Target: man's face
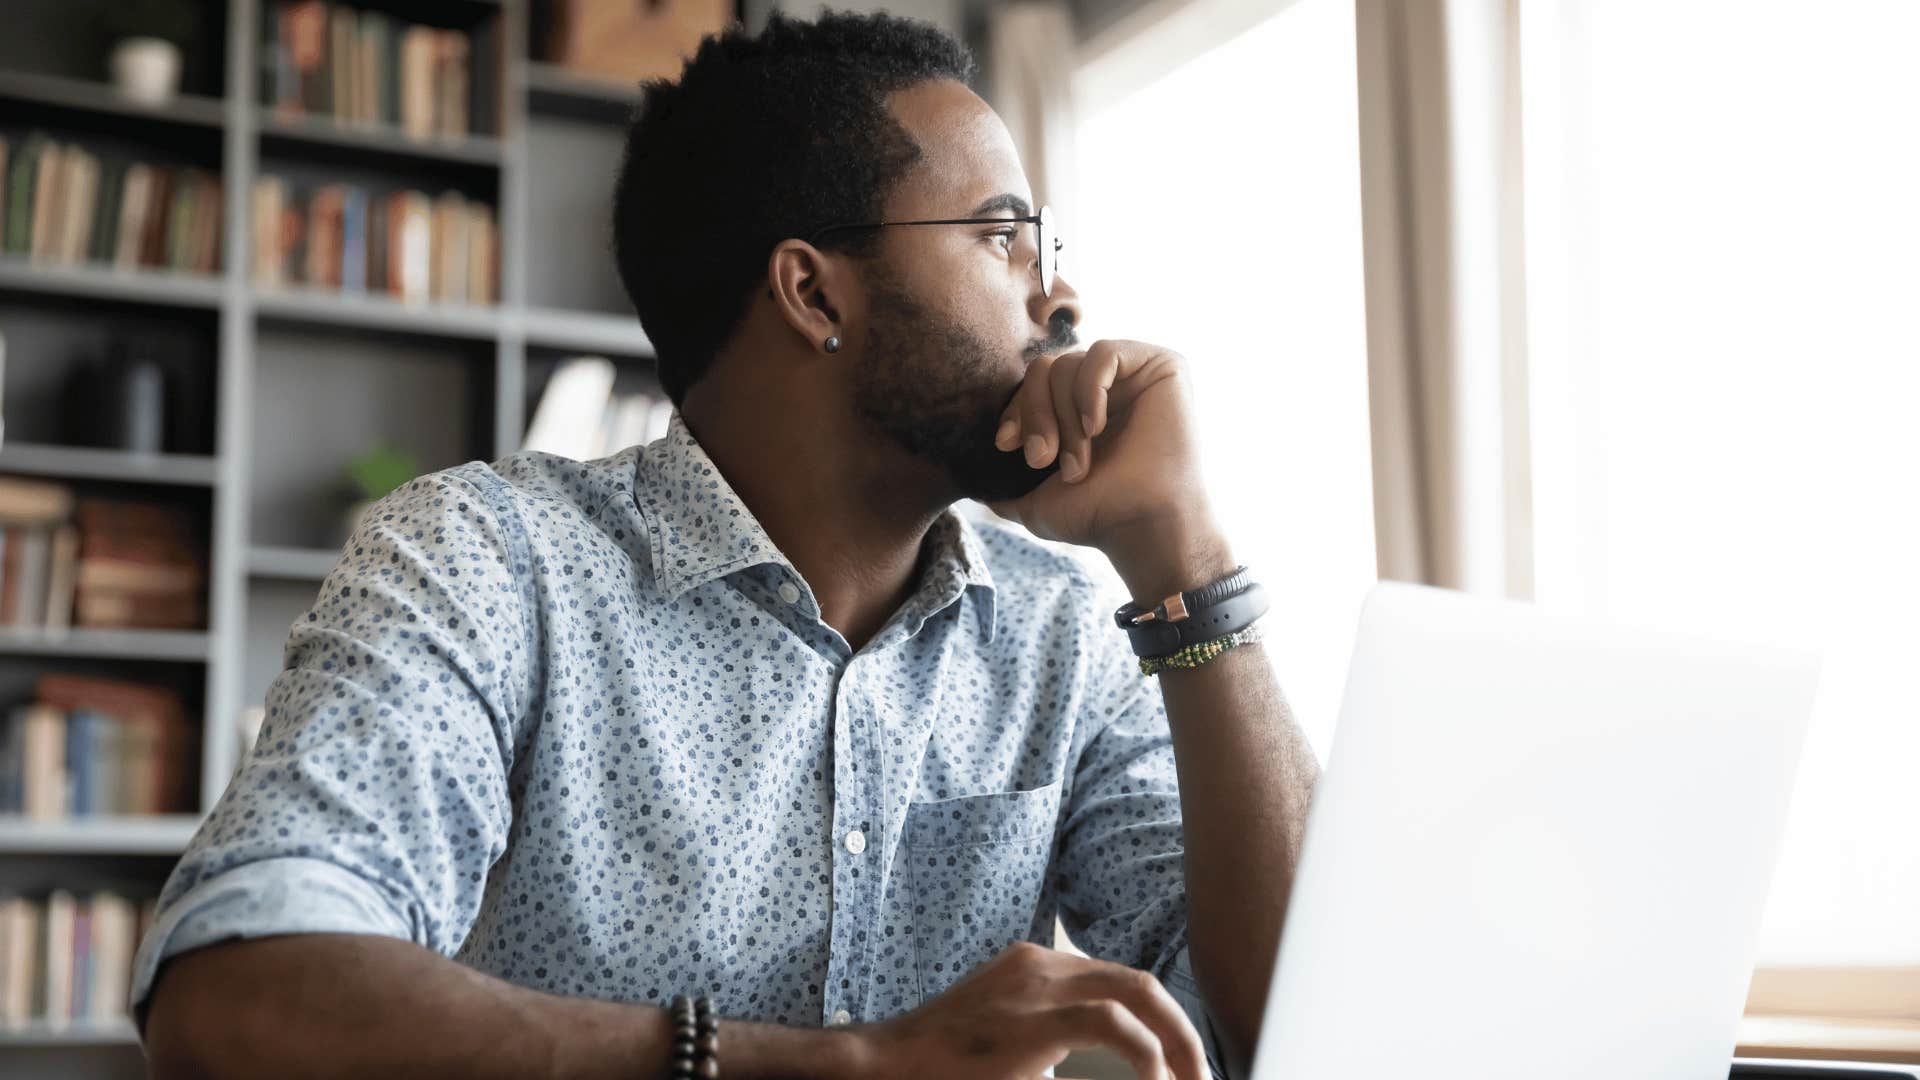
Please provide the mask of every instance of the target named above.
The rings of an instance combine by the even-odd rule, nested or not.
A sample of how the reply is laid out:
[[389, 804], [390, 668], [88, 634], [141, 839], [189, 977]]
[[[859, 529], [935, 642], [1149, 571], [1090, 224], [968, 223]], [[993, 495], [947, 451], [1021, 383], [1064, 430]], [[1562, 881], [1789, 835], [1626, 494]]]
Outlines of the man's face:
[[[855, 413], [902, 448], [946, 470], [960, 496], [992, 501], [1024, 495], [1058, 468], [1030, 469], [1020, 451], [1002, 452], [993, 445], [996, 428], [1033, 358], [1065, 352], [1077, 344], [1078, 305], [1070, 287], [1056, 279], [1051, 297], [1043, 295], [1035, 266], [1031, 224], [909, 225], [881, 231], [880, 257], [868, 265], [868, 322], [853, 379]], [[1005, 125], [975, 94], [955, 81], [923, 84], [894, 96], [892, 109], [923, 149], [924, 157], [889, 200], [886, 220], [1025, 216], [1031, 209], [977, 208], [989, 198], [1011, 194], [1030, 205], [1029, 189]]]

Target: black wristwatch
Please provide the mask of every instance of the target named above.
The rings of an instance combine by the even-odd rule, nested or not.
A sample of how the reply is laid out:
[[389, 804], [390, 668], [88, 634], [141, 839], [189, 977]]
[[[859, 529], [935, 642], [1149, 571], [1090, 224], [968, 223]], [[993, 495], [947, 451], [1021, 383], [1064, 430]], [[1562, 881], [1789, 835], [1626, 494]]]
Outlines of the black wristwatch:
[[1251, 579], [1249, 569], [1244, 565], [1219, 580], [1189, 591], [1172, 594], [1152, 609], [1134, 601], [1120, 607], [1114, 615], [1116, 625], [1126, 630], [1136, 656], [1155, 657], [1168, 655], [1185, 646], [1230, 634], [1249, 625], [1269, 609], [1265, 588]]

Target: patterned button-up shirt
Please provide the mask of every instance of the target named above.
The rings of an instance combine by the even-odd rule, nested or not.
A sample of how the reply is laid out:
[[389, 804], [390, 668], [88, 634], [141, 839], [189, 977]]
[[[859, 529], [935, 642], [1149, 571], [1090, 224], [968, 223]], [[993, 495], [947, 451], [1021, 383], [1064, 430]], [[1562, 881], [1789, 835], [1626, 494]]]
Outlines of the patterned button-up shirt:
[[1190, 1015], [1221, 1077], [1219, 1041], [1189, 968], [1180, 804], [1163, 696], [1111, 622], [1112, 594], [1073, 557], [1003, 523], [948, 508], [929, 531], [911, 596], [858, 652], [822, 618], [815, 596], [675, 414], [667, 436], [590, 462], [530, 451], [420, 475], [369, 510], [287, 638], [256, 744], [166, 880], [153, 928], [137, 953], [130, 998], [144, 1038], [145, 999], [162, 958], [225, 938], [297, 932], [358, 932], [402, 937], [495, 977], [553, 993], [661, 1005], [680, 992], [709, 992], [719, 1015], [798, 1026], [881, 1020], [914, 1007], [1018, 939], [1054, 944], [1055, 916], [1085, 953], [1155, 973]]

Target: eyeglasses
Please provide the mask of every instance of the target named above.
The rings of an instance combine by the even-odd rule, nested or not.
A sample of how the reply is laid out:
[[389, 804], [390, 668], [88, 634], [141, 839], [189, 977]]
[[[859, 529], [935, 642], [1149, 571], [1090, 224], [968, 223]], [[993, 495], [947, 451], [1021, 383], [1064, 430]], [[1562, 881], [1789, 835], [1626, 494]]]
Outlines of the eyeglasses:
[[1057, 237], [1050, 206], [1042, 205], [1036, 214], [1021, 217], [993, 218], [930, 219], [906, 221], [887, 221], [830, 225], [818, 230], [806, 239], [812, 244], [821, 234], [841, 229], [862, 228], [876, 228], [897, 225], [1028, 223], [1035, 225], [1035, 250], [1038, 256], [1038, 269], [1044, 295], [1050, 297], [1058, 262], [1057, 255], [1064, 247], [1064, 242]]

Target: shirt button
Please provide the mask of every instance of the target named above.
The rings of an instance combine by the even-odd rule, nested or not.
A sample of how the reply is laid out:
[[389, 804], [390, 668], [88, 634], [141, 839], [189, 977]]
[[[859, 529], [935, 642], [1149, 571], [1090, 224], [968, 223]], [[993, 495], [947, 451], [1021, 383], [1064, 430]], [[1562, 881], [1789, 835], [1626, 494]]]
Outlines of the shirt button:
[[859, 830], [853, 830], [845, 837], [845, 844], [848, 850], [855, 854], [860, 854], [865, 850], [866, 844], [863, 833]]
[[844, 1025], [850, 1023], [851, 1019], [850, 1013], [845, 1009], [835, 1011], [830, 1021], [836, 1025]]
[[794, 604], [798, 602], [800, 594], [796, 586], [790, 582], [782, 582], [777, 589], [778, 594], [783, 601], [789, 604]]

